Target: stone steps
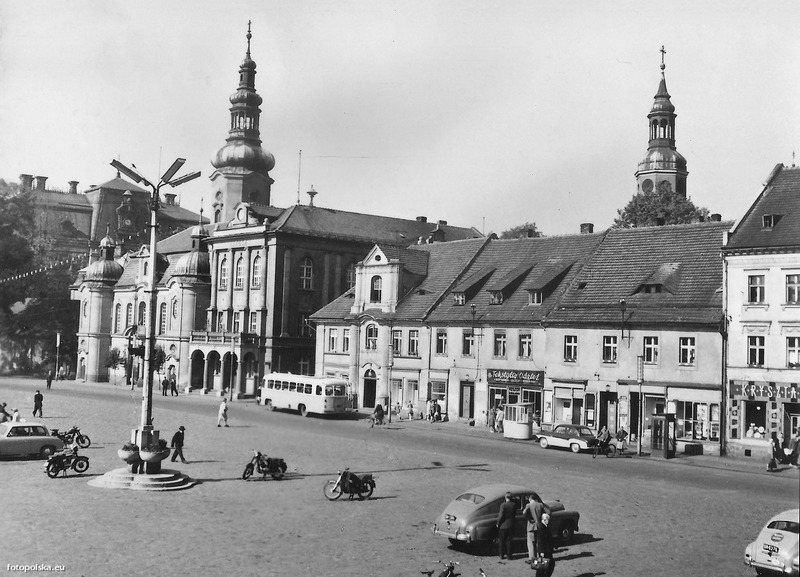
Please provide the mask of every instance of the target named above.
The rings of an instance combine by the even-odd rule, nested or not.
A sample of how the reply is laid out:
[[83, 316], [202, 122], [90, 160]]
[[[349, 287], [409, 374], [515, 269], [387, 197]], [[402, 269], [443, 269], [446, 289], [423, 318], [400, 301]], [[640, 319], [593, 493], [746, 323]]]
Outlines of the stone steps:
[[88, 481], [89, 486], [111, 489], [125, 489], [147, 491], [171, 491], [184, 490], [194, 486], [196, 481], [177, 471], [164, 469], [160, 473], [152, 474], [133, 474], [126, 468], [119, 468], [108, 472], [99, 477], [94, 478]]

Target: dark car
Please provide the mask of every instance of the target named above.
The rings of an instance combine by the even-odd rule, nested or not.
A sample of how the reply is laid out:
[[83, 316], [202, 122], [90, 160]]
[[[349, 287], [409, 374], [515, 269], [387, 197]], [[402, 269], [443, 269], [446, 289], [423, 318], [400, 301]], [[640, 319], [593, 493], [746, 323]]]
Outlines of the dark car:
[[64, 449], [63, 441], [51, 435], [48, 429], [44, 425], [34, 422], [14, 421], [0, 424], [0, 457], [38, 456], [42, 458], [47, 458], [54, 453]]
[[[527, 523], [523, 517], [523, 510], [528, 501], [528, 496], [535, 492], [533, 489], [514, 485], [492, 484], [473, 488], [455, 498], [438, 518], [433, 526], [433, 533], [447, 537], [453, 545], [469, 545], [478, 547], [491, 545], [497, 534], [496, 522], [500, 507], [505, 498], [505, 493], [510, 491], [517, 506], [517, 511], [513, 537], [514, 542], [526, 542]], [[555, 539], [565, 543], [570, 541], [579, 529], [578, 525], [580, 516], [578, 512], [566, 511], [562, 503], [558, 501], [545, 502], [551, 510], [550, 531]]]

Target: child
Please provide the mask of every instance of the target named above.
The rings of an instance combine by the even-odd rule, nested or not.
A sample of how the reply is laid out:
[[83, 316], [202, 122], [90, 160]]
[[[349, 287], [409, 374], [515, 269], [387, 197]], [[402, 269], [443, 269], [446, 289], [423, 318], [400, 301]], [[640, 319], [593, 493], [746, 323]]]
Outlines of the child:
[[409, 401], [408, 404], [408, 419], [409, 421], [413, 420], [413, 414], [414, 412], [413, 405], [411, 401]]

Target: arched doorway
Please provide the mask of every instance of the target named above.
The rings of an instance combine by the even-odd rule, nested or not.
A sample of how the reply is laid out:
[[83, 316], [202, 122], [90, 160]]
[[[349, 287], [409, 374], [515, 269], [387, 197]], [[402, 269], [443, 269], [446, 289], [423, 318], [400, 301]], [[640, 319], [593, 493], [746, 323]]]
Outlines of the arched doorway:
[[204, 361], [204, 354], [200, 350], [192, 352], [190, 373], [191, 377], [189, 385], [191, 389], [198, 389], [203, 387]]
[[207, 390], [214, 390], [218, 389], [221, 390], [221, 383], [219, 375], [220, 375], [221, 366], [219, 353], [212, 351], [208, 353], [206, 364], [206, 374], [207, 376], [204, 388]]
[[363, 407], [372, 408], [375, 406], [377, 382], [375, 371], [371, 369], [367, 369], [364, 374], [364, 384], [363, 403]]

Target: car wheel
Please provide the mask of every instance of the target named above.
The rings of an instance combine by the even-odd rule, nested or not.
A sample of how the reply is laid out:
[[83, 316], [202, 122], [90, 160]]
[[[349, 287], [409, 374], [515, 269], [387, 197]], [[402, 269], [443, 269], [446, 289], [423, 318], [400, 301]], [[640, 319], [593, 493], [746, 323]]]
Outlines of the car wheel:
[[561, 541], [565, 543], [569, 543], [572, 539], [574, 535], [574, 528], [570, 525], [563, 525], [559, 530], [558, 536]]
[[56, 449], [54, 446], [46, 445], [41, 448], [39, 454], [41, 458], [46, 459], [53, 455], [56, 451]]
[[547, 439], [543, 437], [539, 439], [539, 443], [541, 447], [545, 449], [548, 448], [549, 444]]
[[581, 449], [579, 444], [577, 443], [572, 443], [570, 446], [571, 451], [574, 453], [579, 453]]

